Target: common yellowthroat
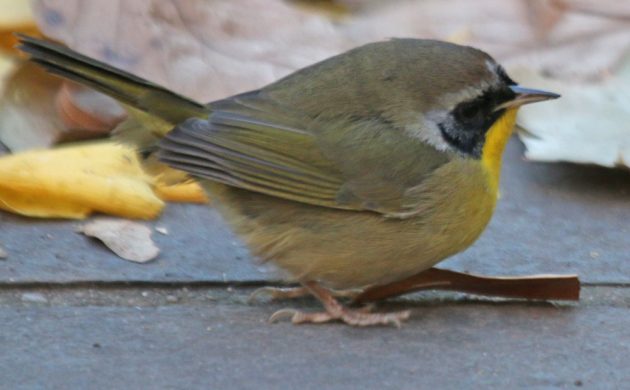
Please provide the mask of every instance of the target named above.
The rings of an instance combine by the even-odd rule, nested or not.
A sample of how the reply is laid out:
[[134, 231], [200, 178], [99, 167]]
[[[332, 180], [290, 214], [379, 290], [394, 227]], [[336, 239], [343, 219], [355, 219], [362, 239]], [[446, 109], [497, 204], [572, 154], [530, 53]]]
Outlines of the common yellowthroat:
[[162, 162], [200, 178], [220, 212], [256, 255], [277, 265], [323, 303], [325, 311], [316, 314], [284, 309], [275, 316], [290, 315], [294, 323], [340, 321], [353, 325], [400, 324], [410, 312], [378, 313], [344, 307], [335, 299], [330, 289], [355, 289], [388, 283], [414, 275], [467, 248], [478, 238], [492, 216], [497, 198], [502, 153], [512, 131], [518, 108], [524, 104], [557, 98], [558, 94], [519, 87], [489, 55], [477, 49], [434, 40], [398, 39], [368, 44], [300, 70], [260, 89], [206, 104], [199, 103], [140, 78], [50, 42], [22, 36], [20, 48], [49, 71], [97, 89], [165, 124], [147, 130], [160, 139], [154, 145]]

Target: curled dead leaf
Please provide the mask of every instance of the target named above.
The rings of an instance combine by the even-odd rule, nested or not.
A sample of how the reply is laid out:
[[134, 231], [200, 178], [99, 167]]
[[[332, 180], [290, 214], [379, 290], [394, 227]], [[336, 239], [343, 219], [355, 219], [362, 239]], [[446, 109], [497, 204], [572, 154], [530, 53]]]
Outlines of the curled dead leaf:
[[198, 182], [189, 180], [189, 181], [181, 183], [170, 185], [157, 182], [154, 188], [156, 195], [161, 199], [165, 201], [174, 202], [190, 203], [205, 204], [210, 202], [207, 195], [200, 184]]
[[68, 81], [64, 81], [55, 98], [55, 102], [59, 117], [67, 129], [72, 129], [75, 134], [79, 129], [81, 133], [87, 134], [77, 134], [77, 136], [85, 138], [90, 137], [92, 138], [109, 133], [114, 127], [125, 119], [127, 115], [123, 107], [112, 98], [87, 87], [74, 83]]
[[151, 237], [151, 229], [140, 223], [122, 219], [106, 218], [98, 218], [80, 227], [79, 231], [87, 236], [96, 238], [101, 241], [118, 256], [126, 260], [135, 262], [144, 263], [156, 258], [159, 253], [159, 249], [154, 243]]
[[[31, 149], [49, 147], [60, 142], [79, 140], [102, 137], [126, 117], [126, 111], [114, 100], [91, 89], [64, 81], [48, 73], [37, 65], [30, 62], [25, 62], [8, 69], [4, 86], [0, 110], [0, 140], [10, 149], [15, 152]], [[0, 61], [0, 74], [2, 74], [2, 65]]]
[[630, 132], [627, 127], [630, 122], [630, 95], [626, 89], [630, 81], [630, 60], [621, 71], [602, 82], [572, 82], [549, 78], [525, 69], [512, 72], [526, 85], [561, 93], [562, 98], [545, 104], [526, 106], [519, 112], [518, 123], [520, 127], [519, 135], [526, 147], [525, 155], [530, 160], [550, 162], [562, 161], [587, 164], [595, 164], [606, 167], [624, 166], [630, 168]]
[[0, 158], [0, 208], [27, 216], [40, 217], [84, 218], [94, 211], [132, 218], [150, 219], [156, 217], [162, 210], [164, 203], [156, 196], [151, 187], [153, 179], [143, 171], [138, 156], [132, 148], [111, 142], [97, 142], [80, 144], [53, 149], [24, 152]]

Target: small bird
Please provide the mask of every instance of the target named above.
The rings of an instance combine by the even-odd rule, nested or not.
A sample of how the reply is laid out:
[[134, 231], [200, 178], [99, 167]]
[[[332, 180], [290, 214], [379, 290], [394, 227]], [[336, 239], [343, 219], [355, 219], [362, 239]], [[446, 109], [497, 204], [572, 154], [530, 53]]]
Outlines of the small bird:
[[285, 309], [275, 313], [271, 319], [290, 317], [293, 323], [317, 323], [338, 321], [357, 326], [397, 324], [409, 317], [409, 310], [384, 313], [341, 305], [333, 290], [359, 289], [389, 283], [412, 276], [469, 247], [477, 239], [491, 219], [497, 200], [502, 153], [513, 129], [518, 108], [524, 104], [559, 98], [558, 94], [520, 87], [493, 58], [481, 50], [436, 40], [397, 39], [367, 44], [307, 67], [262, 88], [206, 104], [202, 104], [126, 72], [80, 54], [58, 44], [21, 35], [20, 49], [50, 72], [92, 87], [145, 114], [146, 142], [152, 143], [161, 162], [199, 178], [221, 214], [257, 257], [275, 264], [286, 273], [287, 280], [301, 283], [301, 291], [314, 295], [325, 308], [321, 313]]

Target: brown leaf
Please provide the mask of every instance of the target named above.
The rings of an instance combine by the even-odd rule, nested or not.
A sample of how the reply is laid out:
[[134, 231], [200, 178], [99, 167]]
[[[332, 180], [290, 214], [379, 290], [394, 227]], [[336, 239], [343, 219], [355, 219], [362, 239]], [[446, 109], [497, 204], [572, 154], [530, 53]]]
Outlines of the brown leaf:
[[507, 67], [526, 67], [565, 79], [594, 79], [616, 68], [630, 49], [630, 9], [627, 2], [612, 1], [594, 2], [571, 0], [556, 1], [550, 0], [538, 0], [534, 3], [520, 0], [451, 0], [447, 2], [440, 0], [425, 0], [423, 1], [387, 2], [388, 7], [382, 7], [364, 15], [346, 28], [348, 32], [365, 40], [378, 40], [393, 36], [408, 36], [426, 38], [446, 39], [467, 32], [468, 40], [460, 43], [478, 47], [486, 51]]
[[151, 238], [151, 229], [144, 225], [139, 223], [127, 220], [110, 218], [98, 218], [82, 226], [79, 231], [87, 236], [96, 238], [100, 240], [117, 255], [126, 260], [142, 263], [148, 262], [156, 257], [159, 253], [159, 249], [154, 243]]
[[568, 8], [566, 3], [561, 0], [531, 0], [526, 2], [527, 12], [527, 17], [536, 35], [537, 39], [544, 40], [549, 33], [554, 29], [564, 15]]
[[480, 295], [539, 300], [579, 300], [580, 288], [580, 281], [576, 275], [541, 275], [510, 277], [494, 277], [474, 275], [436, 268], [432, 268], [403, 280], [394, 282], [387, 285], [376, 286], [369, 288], [355, 298], [355, 302], [364, 302], [381, 300], [423, 290], [444, 290], [464, 292]]
[[86, 3], [80, 0], [40, 0], [34, 6], [39, 25], [46, 35], [64, 42], [75, 49], [159, 83], [201, 101], [209, 101], [265, 85], [297, 69], [337, 53], [351, 46], [336, 30], [332, 21], [318, 14], [305, 11], [278, 0], [205, 1], [201, 0], [179, 1], [149, 0], [111, 0], [106, 8], [96, 3]]
[[[72, 129], [66, 133], [72, 133], [73, 139], [82, 138], [94, 138], [108, 133], [118, 124], [124, 120], [127, 116], [126, 112], [119, 103], [112, 98], [87, 87], [71, 82], [64, 80], [61, 87], [56, 94], [55, 101], [58, 114], [66, 129]], [[65, 135], [64, 139], [70, 138]]]
[[0, 141], [14, 152], [51, 146], [61, 141], [95, 138], [107, 133], [126, 116], [124, 109], [111, 98], [87, 88], [66, 82], [46, 72], [35, 64], [28, 62], [20, 64], [7, 79], [0, 105]]
[[8, 256], [8, 254], [5, 249], [1, 246], [0, 247], [0, 260], [3, 260], [7, 258]]
[[320, 13], [313, 13], [280, 0], [207, 1], [201, 0], [177, 1], [155, 0], [115, 1], [105, 8], [96, 3], [85, 3], [79, 0], [38, 0], [34, 8], [40, 27], [45, 34], [65, 42], [75, 49], [158, 82], [201, 101], [210, 101], [265, 85], [297, 69], [362, 43], [394, 37], [413, 37], [443, 39], [466, 39], [461, 43], [483, 48], [508, 66], [524, 66], [566, 78], [594, 78], [615, 68], [630, 47], [630, 10], [626, 3], [612, 0], [597, 2], [596, 7], [585, 0], [478, 0], [473, 2], [468, 0], [432, 0], [369, 2], [353, 17], [334, 22]]

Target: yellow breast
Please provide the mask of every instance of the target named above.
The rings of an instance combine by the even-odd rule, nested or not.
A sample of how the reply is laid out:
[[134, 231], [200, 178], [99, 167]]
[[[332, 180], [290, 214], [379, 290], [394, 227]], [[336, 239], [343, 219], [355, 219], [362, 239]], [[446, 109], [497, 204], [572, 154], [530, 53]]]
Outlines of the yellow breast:
[[498, 191], [499, 178], [501, 167], [501, 158], [506, 145], [513, 131], [516, 119], [518, 108], [513, 108], [507, 110], [494, 124], [488, 131], [486, 135], [486, 140], [482, 150], [482, 163], [489, 175], [489, 182], [490, 188], [494, 191]]

